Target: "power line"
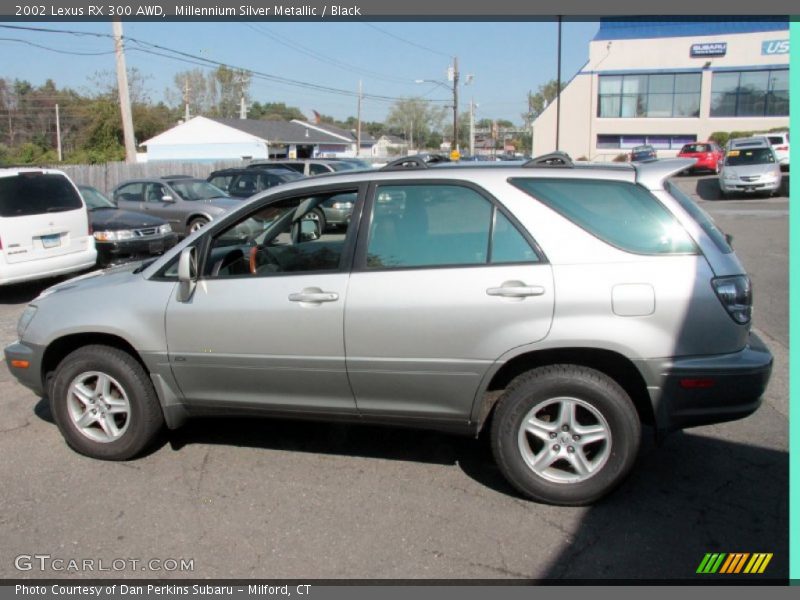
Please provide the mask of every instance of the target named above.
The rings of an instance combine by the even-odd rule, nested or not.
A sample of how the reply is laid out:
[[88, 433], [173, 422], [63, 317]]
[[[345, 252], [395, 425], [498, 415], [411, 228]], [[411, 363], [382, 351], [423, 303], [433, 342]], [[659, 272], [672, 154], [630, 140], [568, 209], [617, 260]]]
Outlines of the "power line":
[[[124, 40], [137, 44], [140, 48], [129, 48], [142, 52], [208, 68], [209, 66], [222, 67], [243, 71], [253, 77], [297, 87], [352, 97], [358, 97], [358, 91], [342, 89], [284, 77], [233, 65], [167, 47], [131, 37], [125, 35]], [[113, 38], [112, 34], [105, 34], [93, 32], [85, 32], [70, 30], [1, 24], [0, 28], [28, 30], [29, 31], [99, 37], [104, 38]], [[394, 102], [405, 98], [373, 94], [363, 94], [363, 98], [379, 101]]]
[[0, 41], [16, 42], [46, 50], [63, 54], [82, 56], [96, 56], [113, 54], [115, 52], [113, 51], [83, 52], [77, 51], [72, 51], [54, 48], [39, 44], [30, 41], [17, 38], [10, 38], [0, 37]]
[[406, 39], [373, 24], [368, 22], [363, 22], [363, 24], [376, 30], [386, 35], [404, 43], [432, 53], [450, 58], [452, 57], [452, 55], [439, 51], [415, 42]]

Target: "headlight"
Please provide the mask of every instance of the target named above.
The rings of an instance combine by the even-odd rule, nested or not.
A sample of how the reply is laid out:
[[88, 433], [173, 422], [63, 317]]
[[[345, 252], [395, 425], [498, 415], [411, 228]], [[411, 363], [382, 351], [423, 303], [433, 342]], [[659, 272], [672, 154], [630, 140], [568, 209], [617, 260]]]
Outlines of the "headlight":
[[164, 234], [171, 233], [172, 231], [171, 225], [167, 223], [167, 224], [162, 225], [158, 228], [159, 233]]
[[17, 328], [17, 337], [21, 340], [26, 330], [33, 318], [37, 310], [37, 307], [32, 305], [28, 305], [23, 312], [18, 321]]
[[134, 236], [133, 230], [119, 230], [115, 231], [95, 231], [94, 234], [95, 239], [102, 242], [109, 241], [116, 241], [132, 239]]
[[733, 172], [724, 171], [723, 176], [725, 180], [734, 181], [738, 179], [737, 175]]
[[354, 203], [350, 202], [336, 202], [332, 204], [332, 208], [335, 209], [343, 210], [348, 209], [352, 209]]

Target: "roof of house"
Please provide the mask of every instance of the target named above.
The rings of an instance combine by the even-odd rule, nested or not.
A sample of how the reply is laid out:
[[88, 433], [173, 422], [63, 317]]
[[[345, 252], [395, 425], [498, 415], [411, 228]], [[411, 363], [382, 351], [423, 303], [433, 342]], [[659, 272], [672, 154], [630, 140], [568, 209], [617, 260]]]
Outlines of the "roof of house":
[[[353, 131], [337, 127], [328, 123], [312, 123], [296, 119], [291, 122], [306, 126], [339, 137], [350, 142], [355, 142], [357, 137], [355, 132]], [[361, 136], [361, 144], [368, 144], [376, 142], [375, 138], [362, 129]]]
[[595, 41], [676, 37], [721, 35], [776, 31], [788, 31], [788, 18], [784, 16], [775, 17], [765, 16], [753, 17], [741, 16], [724, 18], [716, 17], [669, 17], [661, 19], [651, 17], [609, 17], [601, 19], [599, 29], [593, 40]]
[[348, 142], [338, 137], [315, 128], [306, 126], [296, 121], [287, 122], [283, 121], [270, 121], [249, 119], [221, 118], [216, 118], [212, 120], [223, 125], [234, 128], [273, 143], [277, 142], [309, 144], [321, 143], [328, 144], [343, 144]]

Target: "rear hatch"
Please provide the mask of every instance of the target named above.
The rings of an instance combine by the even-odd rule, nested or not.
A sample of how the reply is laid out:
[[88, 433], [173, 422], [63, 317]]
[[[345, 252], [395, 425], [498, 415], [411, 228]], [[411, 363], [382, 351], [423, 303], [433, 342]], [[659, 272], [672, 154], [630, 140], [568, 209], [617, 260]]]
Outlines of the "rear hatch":
[[0, 238], [6, 262], [10, 264], [49, 258], [86, 250], [85, 240], [89, 233], [87, 211], [77, 190], [63, 174], [40, 171], [24, 171], [5, 177], [0, 177]]

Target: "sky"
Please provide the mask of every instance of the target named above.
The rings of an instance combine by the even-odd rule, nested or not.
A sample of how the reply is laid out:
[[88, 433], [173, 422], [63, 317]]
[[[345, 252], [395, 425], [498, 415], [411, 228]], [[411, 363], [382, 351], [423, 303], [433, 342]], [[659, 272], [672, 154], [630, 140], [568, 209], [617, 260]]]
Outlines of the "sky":
[[[395, 98], [417, 96], [446, 103], [453, 101], [447, 80], [447, 68], [457, 55], [461, 76], [459, 112], [466, 111], [471, 98], [477, 104], [475, 120], [502, 118], [521, 124], [521, 114], [527, 110], [526, 94], [557, 75], [557, 24], [553, 22], [344, 22], [251, 22], [123, 23], [124, 35], [182, 52], [276, 76], [355, 92], [361, 79], [364, 93]], [[50, 78], [60, 87], [71, 87], [82, 92], [95, 92], [91, 77], [99, 71], [113, 72], [115, 65], [112, 39], [0, 28], [0, 50], [6, 58], [0, 68], [0, 77], [25, 79], [37, 86]], [[311, 114], [312, 110], [341, 119], [357, 114], [357, 98], [254, 78], [251, 87], [252, 101], [283, 102]], [[130, 43], [126, 44], [126, 64], [145, 74], [148, 96], [155, 101], [164, 100], [167, 88], [176, 93], [174, 74], [197, 66], [140, 52]], [[562, 80], [569, 80], [588, 59], [588, 44], [598, 29], [598, 22], [564, 22], [562, 32]], [[111, 34], [110, 22], [14, 23], [4, 24]], [[383, 122], [393, 101], [367, 98], [362, 103], [362, 120]], [[418, 83], [414, 80], [438, 80], [445, 85]], [[49, 47], [50, 51], [14, 40], [21, 40]], [[79, 52], [87, 55], [66, 54], [62, 51]], [[471, 84], [463, 85], [470, 74]]]

